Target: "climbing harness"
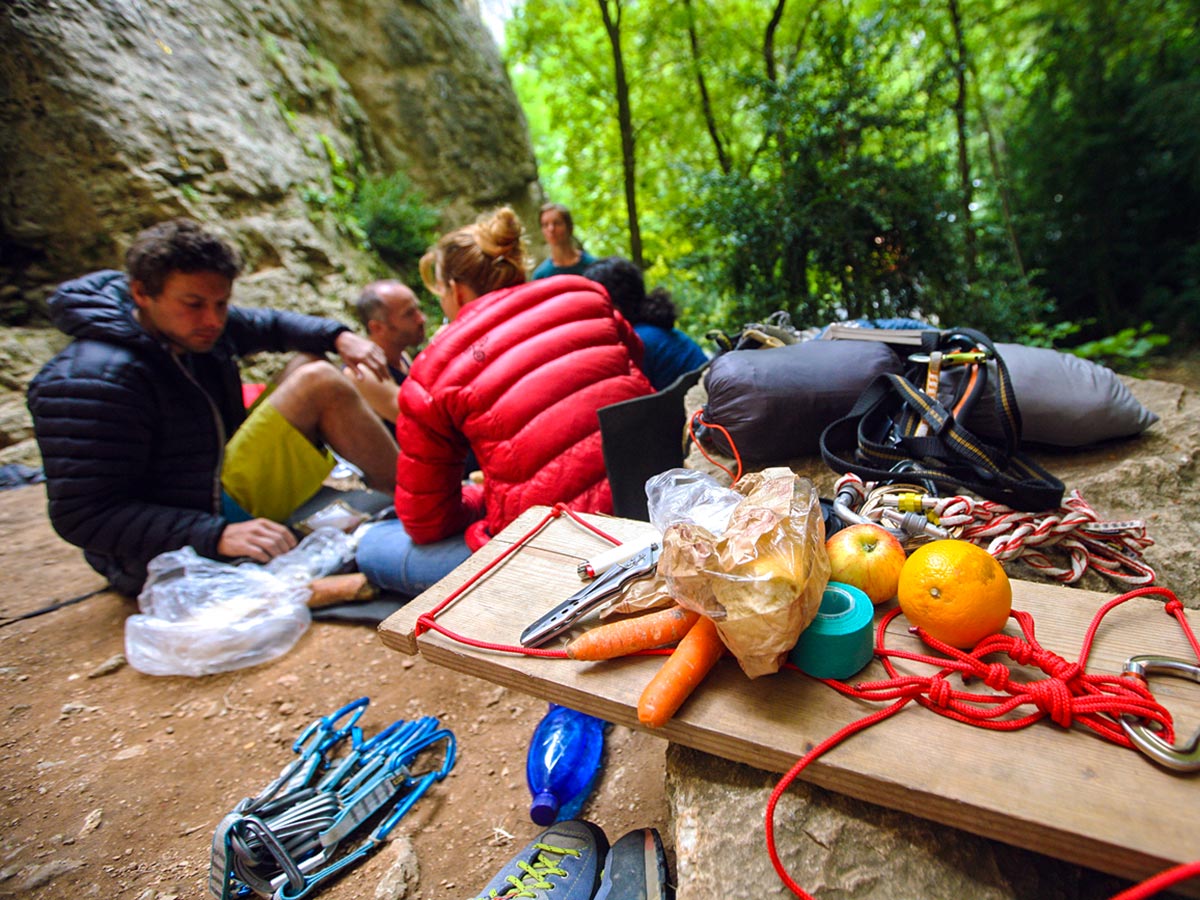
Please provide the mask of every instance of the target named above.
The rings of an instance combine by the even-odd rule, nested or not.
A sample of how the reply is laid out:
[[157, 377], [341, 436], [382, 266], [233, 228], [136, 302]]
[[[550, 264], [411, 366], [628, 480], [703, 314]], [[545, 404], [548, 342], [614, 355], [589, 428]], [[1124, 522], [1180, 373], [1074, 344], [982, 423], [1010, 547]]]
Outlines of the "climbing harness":
[[[843, 523], [871, 522], [890, 530], [908, 549], [929, 539], [950, 537], [966, 540], [983, 547], [1001, 563], [1019, 560], [1062, 583], [1076, 583], [1089, 568], [1127, 586], [1151, 585], [1157, 573], [1143, 560], [1143, 551], [1153, 543], [1142, 520], [1103, 521], [1077, 490], [1071, 490], [1061, 507], [1042, 513], [1022, 512], [996, 502], [959, 495], [939, 497], [932, 483], [910, 484], [900, 480], [886, 483], [865, 483], [855, 473], [848, 473], [835, 484], [834, 512]], [[895, 473], [898, 480], [909, 477], [912, 473], [902, 468]], [[1051, 553], [1067, 556], [1056, 562]]]
[[[1063, 483], [1020, 450], [1021, 418], [1014, 390], [1005, 364], [987, 337], [968, 328], [942, 334], [935, 349], [909, 357], [910, 366], [905, 375], [881, 374], [863, 392], [847, 415], [831, 424], [820, 434], [821, 457], [835, 472], [852, 472], [874, 481], [888, 481], [898, 463], [908, 462], [915, 478], [955, 490], [962, 489], [1016, 509], [1038, 511], [1056, 508], [1062, 503]], [[994, 383], [993, 408], [1001, 433], [999, 440], [982, 440], [963, 425], [985, 394], [990, 372]], [[954, 399], [944, 406], [936, 392], [949, 365], [962, 366], [967, 374], [958, 383]]]
[[[445, 779], [455, 763], [455, 736], [430, 716], [411, 721], [398, 720], [367, 740], [357, 724], [370, 700], [365, 696], [310, 724], [291, 747], [298, 757], [256, 797], [243, 799], [219, 824], [213, 838], [208, 891], [220, 900], [253, 895], [288, 900], [309, 896], [325, 881], [363, 859], [385, 841], [401, 819], [435, 782]], [[344, 842], [367, 822], [379, 822], [358, 845], [339, 854]], [[441, 764], [416, 773], [424, 752], [441, 745]], [[349, 751], [339, 758], [335, 753], [346, 746]]]

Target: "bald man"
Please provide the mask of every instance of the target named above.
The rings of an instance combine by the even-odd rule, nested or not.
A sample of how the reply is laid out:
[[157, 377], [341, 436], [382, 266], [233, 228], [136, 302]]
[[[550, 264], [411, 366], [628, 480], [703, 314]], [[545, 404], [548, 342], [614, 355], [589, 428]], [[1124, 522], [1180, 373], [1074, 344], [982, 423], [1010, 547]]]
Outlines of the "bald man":
[[413, 291], [399, 280], [382, 280], [365, 287], [356, 302], [356, 312], [370, 340], [383, 351], [391, 377], [390, 382], [371, 375], [353, 378], [353, 382], [369, 405], [389, 426], [394, 427], [398, 412], [398, 387], [407, 375], [411, 361], [408, 351], [424, 342], [426, 318]]

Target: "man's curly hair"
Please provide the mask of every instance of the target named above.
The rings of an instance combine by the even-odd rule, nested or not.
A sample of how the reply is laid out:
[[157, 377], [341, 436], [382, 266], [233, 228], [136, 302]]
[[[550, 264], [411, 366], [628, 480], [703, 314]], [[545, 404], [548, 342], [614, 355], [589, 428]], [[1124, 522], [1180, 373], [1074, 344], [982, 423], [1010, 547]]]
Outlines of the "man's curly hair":
[[238, 251], [215, 235], [206, 231], [199, 223], [187, 218], [175, 218], [157, 224], [141, 232], [127, 251], [125, 259], [126, 271], [131, 280], [139, 282], [150, 296], [156, 296], [161, 292], [168, 276], [173, 272], [193, 273], [202, 272], [214, 272], [232, 280], [242, 272], [243, 262]]

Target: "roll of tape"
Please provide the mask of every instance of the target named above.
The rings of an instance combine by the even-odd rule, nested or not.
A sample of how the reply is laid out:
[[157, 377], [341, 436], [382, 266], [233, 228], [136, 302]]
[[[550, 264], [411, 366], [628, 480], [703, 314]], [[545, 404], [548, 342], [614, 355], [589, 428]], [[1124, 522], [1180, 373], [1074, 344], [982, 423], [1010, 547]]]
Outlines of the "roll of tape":
[[846, 679], [863, 669], [872, 658], [874, 649], [873, 605], [865, 593], [855, 587], [837, 582], [829, 582], [823, 594], [818, 613], [812, 622], [801, 634], [789, 657], [790, 661], [807, 674], [817, 678]]

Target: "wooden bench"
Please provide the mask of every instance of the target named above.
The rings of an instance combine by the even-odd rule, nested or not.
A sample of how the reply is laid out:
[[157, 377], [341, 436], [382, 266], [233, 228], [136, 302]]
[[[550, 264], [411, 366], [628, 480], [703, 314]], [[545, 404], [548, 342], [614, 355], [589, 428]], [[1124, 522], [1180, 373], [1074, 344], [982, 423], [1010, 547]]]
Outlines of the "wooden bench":
[[[1169, 773], [1136, 751], [1116, 746], [1077, 726], [1067, 731], [1045, 720], [1018, 732], [1002, 733], [969, 727], [938, 716], [913, 704], [896, 716], [853, 737], [807, 768], [800, 777], [834, 791], [1136, 881], [1200, 855], [1200, 842], [1187, 822], [1200, 803], [1200, 776]], [[657, 731], [663, 738], [762, 769], [786, 772], [809, 747], [877, 708], [856, 702], [793, 670], [750, 681], [731, 658], [723, 660], [669, 724]], [[417, 620], [523, 537], [549, 510], [531, 509], [443, 581], [380, 624], [385, 645], [453, 669], [637, 729], [637, 698], [660, 661], [644, 657], [585, 664], [473, 648], [431, 630], [415, 635]], [[556, 520], [440, 614], [437, 621], [451, 631], [484, 641], [516, 646], [523, 627], [581, 587], [576, 564], [611, 545], [565, 517]], [[1157, 599], [1138, 597], [1108, 615], [1094, 645], [1088, 671], [1117, 673], [1131, 655], [1150, 653], [1190, 661], [1194, 658], [1179, 628]], [[1042, 646], [1074, 661], [1092, 615], [1112, 595], [1014, 580], [1014, 608], [1033, 613]], [[1166, 678], [1153, 681], [1155, 694], [1173, 713], [1181, 739], [1187, 739], [1200, 721], [1200, 688], [1189, 682]], [[655, 535], [645, 522], [590, 515], [589, 520], [623, 542]], [[902, 616], [889, 627], [889, 645], [919, 649]], [[881, 665], [874, 661], [855, 681], [886, 677]], [[1177, 889], [1200, 897], [1200, 885], [1193, 883]], [[1188, 611], [1193, 628], [1200, 627], [1200, 613]], [[900, 665], [900, 669], [926, 675], [930, 672]]]

